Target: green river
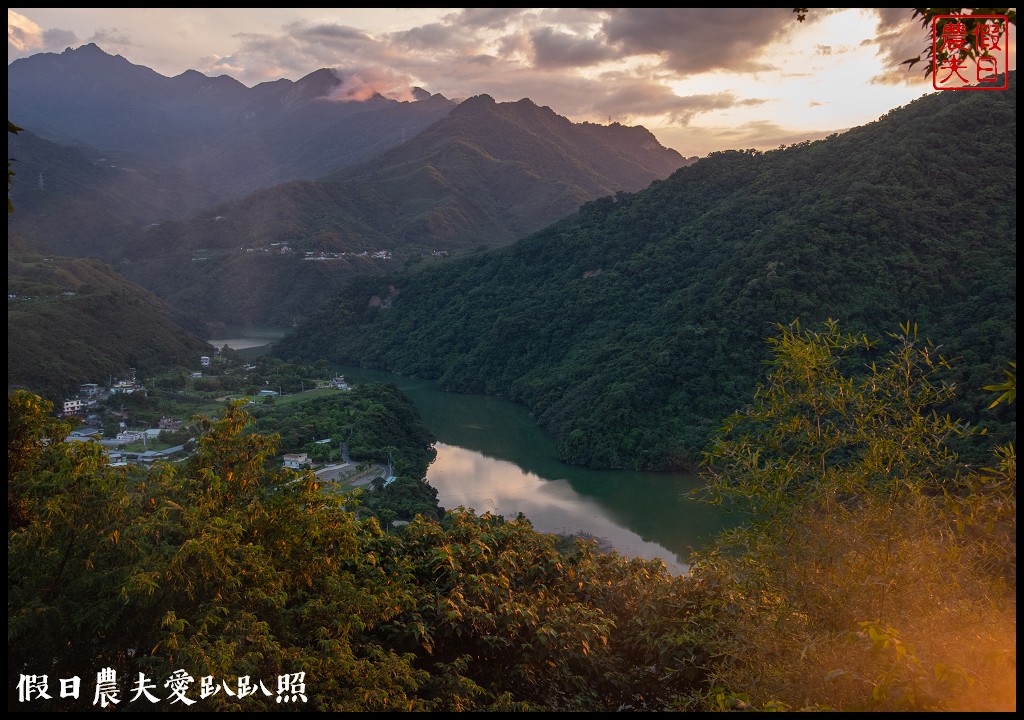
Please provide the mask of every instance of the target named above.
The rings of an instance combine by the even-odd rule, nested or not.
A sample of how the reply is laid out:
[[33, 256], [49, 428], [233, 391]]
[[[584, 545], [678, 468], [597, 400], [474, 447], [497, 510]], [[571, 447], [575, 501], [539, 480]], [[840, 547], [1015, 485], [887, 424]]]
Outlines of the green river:
[[440, 503], [449, 510], [461, 506], [512, 518], [521, 511], [538, 531], [557, 533], [584, 532], [599, 538], [626, 557], [660, 558], [675, 572], [685, 572], [691, 548], [700, 548], [724, 526], [726, 516], [720, 509], [687, 499], [684, 495], [699, 485], [696, 478], [687, 474], [589, 470], [558, 462], [552, 439], [537, 424], [526, 409], [501, 398], [451, 393], [440, 390], [432, 381], [415, 380], [388, 373], [349, 367], [337, 369], [352, 382], [382, 381], [395, 384], [413, 401], [426, 425], [436, 437], [437, 458], [428, 470], [427, 481], [438, 490]]

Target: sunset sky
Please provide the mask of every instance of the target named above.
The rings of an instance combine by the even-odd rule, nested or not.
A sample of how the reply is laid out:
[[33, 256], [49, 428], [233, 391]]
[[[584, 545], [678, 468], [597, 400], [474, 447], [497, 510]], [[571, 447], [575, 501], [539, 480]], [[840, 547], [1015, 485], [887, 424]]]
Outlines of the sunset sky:
[[[528, 98], [576, 121], [644, 124], [664, 143], [689, 156], [730, 148], [767, 148], [820, 137], [867, 122], [934, 89], [920, 64], [910, 71], [900, 61], [919, 55], [931, 38], [906, 8], [812, 10], [805, 23], [798, 23], [791, 9], [569, 9], [432, 8], [392, 9], [257, 8], [243, 9], [84, 9], [8, 8], [8, 60], [94, 42], [104, 50], [171, 77], [192, 68], [208, 75], [227, 74], [248, 85], [281, 78], [296, 80], [322, 67], [338, 68], [347, 98], [358, 101], [374, 91], [402, 99], [413, 85], [457, 99], [485, 93], [502, 102]], [[1011, 68], [1015, 66], [1015, 33], [1011, 37]]]

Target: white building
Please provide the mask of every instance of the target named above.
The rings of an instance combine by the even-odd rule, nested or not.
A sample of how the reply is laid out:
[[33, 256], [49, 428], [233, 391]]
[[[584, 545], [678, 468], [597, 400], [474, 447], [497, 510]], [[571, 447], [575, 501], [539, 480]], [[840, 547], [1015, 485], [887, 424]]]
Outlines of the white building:
[[284, 463], [284, 467], [297, 470], [310, 465], [310, 461], [307, 453], [293, 453], [291, 454], [285, 454], [283, 462]]
[[84, 401], [78, 399], [63, 400], [63, 413], [65, 416], [79, 414], [84, 406]]

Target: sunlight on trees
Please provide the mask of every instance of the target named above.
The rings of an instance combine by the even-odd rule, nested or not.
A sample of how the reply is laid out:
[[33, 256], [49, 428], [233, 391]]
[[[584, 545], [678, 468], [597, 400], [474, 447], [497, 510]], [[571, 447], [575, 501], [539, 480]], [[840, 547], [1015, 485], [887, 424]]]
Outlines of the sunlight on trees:
[[751, 512], [750, 522], [725, 535], [722, 546], [697, 559], [694, 579], [717, 590], [723, 630], [715, 649], [725, 660], [712, 672], [719, 691], [713, 702], [746, 702], [765, 709], [771, 704], [852, 710], [1005, 709], [1015, 704], [1015, 464], [1001, 463], [999, 471], [972, 472], [960, 463], [948, 443], [970, 430], [938, 411], [953, 391], [938, 379], [946, 363], [909, 323], [883, 343], [841, 332], [834, 320], [815, 331], [784, 325], [770, 341], [772, 370], [750, 407], [732, 416], [707, 456], [708, 499], [734, 502]]
[[[745, 508], [751, 520], [693, 559], [691, 576], [672, 576], [660, 561], [627, 560], [590, 542], [537, 534], [525, 517], [507, 519], [457, 508], [436, 521], [419, 515], [403, 528], [386, 534], [354, 494], [325, 493], [313, 472], [285, 470], [274, 461], [277, 437], [252, 432], [252, 418], [239, 402], [228, 403], [220, 419], [204, 419], [196, 453], [181, 465], [157, 464], [145, 471], [111, 467], [96, 443], [63, 442], [69, 428], [52, 417], [52, 405], [25, 391], [9, 395], [8, 660], [15, 673], [71, 677], [109, 668], [121, 678], [168, 678], [178, 670], [231, 683], [305, 672], [310, 711], [842, 709], [847, 710], [998, 710], [1015, 708], [1015, 452], [1012, 444], [997, 449], [995, 467], [978, 471], [963, 465], [948, 444], [970, 430], [937, 410], [953, 393], [941, 380], [947, 364], [909, 323], [882, 341], [845, 333], [830, 320], [814, 331], [788, 324], [769, 340], [772, 371], [750, 405], [730, 418], [707, 457], [708, 498]], [[202, 709], [262, 711], [278, 708], [273, 692], [240, 700], [225, 693], [204, 697]], [[61, 700], [60, 710], [91, 709], [90, 698]], [[11, 695], [8, 709], [47, 709], [44, 699], [21, 704]], [[414, 439], [416, 417], [400, 419], [398, 432]], [[1016, 390], [1013, 374], [993, 392]]]

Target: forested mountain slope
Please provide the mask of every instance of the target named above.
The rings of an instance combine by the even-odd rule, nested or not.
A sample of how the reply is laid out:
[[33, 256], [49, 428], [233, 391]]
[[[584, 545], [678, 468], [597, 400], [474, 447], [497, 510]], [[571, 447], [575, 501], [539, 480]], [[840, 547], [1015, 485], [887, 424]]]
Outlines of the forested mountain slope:
[[77, 393], [80, 384], [90, 382], [106, 384], [110, 377], [122, 378], [129, 368], [136, 368], [140, 376], [178, 366], [197, 366], [200, 356], [210, 354], [211, 346], [182, 329], [180, 315], [153, 294], [126, 280], [98, 260], [38, 255], [23, 249], [14, 252], [8, 251], [8, 387], [25, 387], [55, 401]]
[[1007, 92], [935, 93], [842, 135], [773, 152], [735, 151], [716, 153], [639, 193], [588, 202], [577, 214], [506, 248], [457, 259], [415, 273], [353, 282], [281, 344], [290, 353], [379, 366], [405, 374], [436, 378], [451, 390], [503, 394], [527, 405], [556, 437], [564, 460], [598, 466], [664, 467], [690, 464], [725, 415], [746, 402], [762, 374], [766, 338], [778, 324], [800, 319], [805, 326], [833, 317], [847, 330], [883, 334], [910, 319], [952, 359], [961, 400], [952, 410], [973, 422], [986, 404], [977, 389], [1000, 376], [1007, 360], [1015, 357], [1016, 246], [1015, 74]]
[[8, 217], [8, 231], [41, 252], [82, 257], [98, 257], [108, 262], [115, 262], [123, 258], [125, 245], [134, 241], [149, 225], [173, 219], [182, 219], [223, 198], [205, 189], [182, 170], [129, 159], [82, 146], [71, 147], [43, 139], [27, 128], [8, 136], [8, 156], [14, 159], [12, 167], [16, 175], [8, 194], [17, 211]]

